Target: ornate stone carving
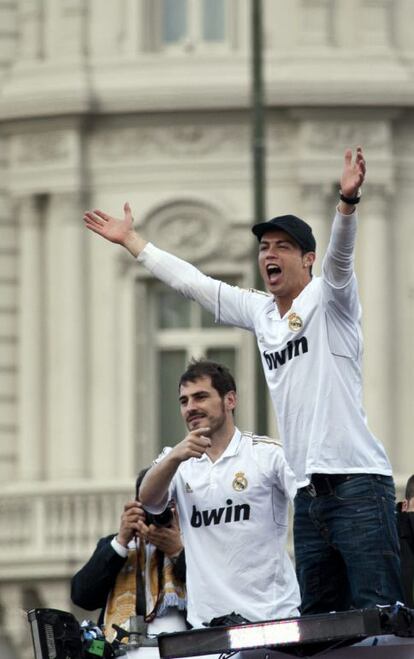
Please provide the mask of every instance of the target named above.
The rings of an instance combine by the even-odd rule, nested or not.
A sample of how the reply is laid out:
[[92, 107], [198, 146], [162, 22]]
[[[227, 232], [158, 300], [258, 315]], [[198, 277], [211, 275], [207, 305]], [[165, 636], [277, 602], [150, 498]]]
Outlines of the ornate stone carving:
[[248, 139], [247, 130], [244, 126], [234, 125], [222, 127], [215, 127], [198, 124], [187, 125], [143, 127], [126, 127], [102, 131], [93, 136], [90, 147], [92, 158], [118, 160], [138, 159], [144, 156], [149, 157], [158, 157], [162, 155], [175, 156], [201, 156], [211, 153], [227, 151], [234, 154], [234, 148], [238, 151], [248, 149]]
[[193, 201], [177, 202], [162, 208], [152, 213], [145, 222], [144, 234], [158, 246], [192, 262], [196, 262], [204, 259], [216, 251], [222, 238], [223, 232], [223, 221], [219, 214], [211, 207]]
[[195, 155], [199, 156], [216, 151], [221, 151], [226, 149], [230, 143], [234, 148], [240, 140], [243, 144], [243, 132], [239, 126], [233, 125], [218, 127], [196, 124], [191, 125], [187, 125], [167, 127], [160, 131], [155, 135], [155, 139], [159, 142], [160, 147], [166, 152], [172, 155]]
[[295, 134], [296, 126], [291, 122], [280, 122], [270, 123], [270, 121], [266, 131], [267, 145], [266, 144], [267, 150], [270, 156], [275, 156], [279, 155], [282, 150], [285, 158], [286, 153], [291, 151], [295, 143]]
[[33, 134], [20, 134], [13, 137], [11, 144], [11, 159], [14, 164], [21, 165], [31, 165], [41, 163], [60, 162], [65, 161], [69, 158], [71, 151], [70, 134], [66, 131], [56, 131]]
[[381, 121], [371, 122], [351, 121], [347, 122], [339, 121], [325, 120], [323, 121], [305, 121], [302, 126], [302, 137], [304, 142], [303, 147], [306, 150], [310, 150], [314, 153], [323, 152], [327, 150], [331, 150], [334, 146], [336, 154], [339, 149], [349, 146], [353, 146], [363, 142], [365, 149], [380, 150], [389, 150], [391, 142], [391, 131], [389, 123]]

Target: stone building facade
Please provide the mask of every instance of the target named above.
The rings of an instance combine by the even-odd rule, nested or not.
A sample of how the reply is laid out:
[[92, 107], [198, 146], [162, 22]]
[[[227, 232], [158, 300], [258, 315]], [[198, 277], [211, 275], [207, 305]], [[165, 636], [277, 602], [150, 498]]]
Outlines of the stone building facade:
[[[251, 429], [254, 423], [255, 347], [251, 337], [237, 330], [217, 327], [194, 305], [178, 299], [155, 282], [122, 250], [84, 232], [82, 210], [96, 206], [119, 215], [127, 198], [133, 207], [137, 225], [146, 237], [199, 265], [204, 271], [248, 287], [254, 279], [254, 245], [249, 230], [253, 213], [250, 92], [250, 0], [41, 0], [0, 0], [0, 630], [18, 659], [32, 656], [23, 609], [36, 605], [69, 609], [68, 578], [89, 554], [98, 537], [116, 528], [124, 500], [132, 494], [136, 470], [151, 461], [161, 445], [182, 432], [175, 408], [175, 378], [191, 355], [206, 355], [226, 361], [235, 371], [240, 387], [239, 425]], [[410, 251], [414, 226], [414, 3], [410, 0], [264, 0], [267, 176], [267, 206], [269, 216], [291, 211], [310, 220], [316, 232], [320, 256], [327, 244], [345, 146], [364, 145], [368, 162], [357, 251], [357, 269], [364, 312], [365, 354], [365, 404], [372, 429], [386, 445], [399, 487], [414, 470], [412, 383], [414, 357], [411, 336], [414, 319], [414, 263]], [[270, 417], [269, 432], [277, 432]]]

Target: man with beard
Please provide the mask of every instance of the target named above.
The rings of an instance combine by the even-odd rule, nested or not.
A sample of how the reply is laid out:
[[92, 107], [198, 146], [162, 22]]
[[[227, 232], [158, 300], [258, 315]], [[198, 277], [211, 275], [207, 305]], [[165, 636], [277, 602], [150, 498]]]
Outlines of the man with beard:
[[140, 500], [151, 513], [161, 513], [171, 499], [175, 499], [186, 549], [188, 622], [194, 627], [199, 627], [215, 618], [234, 612], [251, 621], [288, 617], [298, 615], [299, 591], [293, 567], [285, 549], [289, 500], [295, 496], [296, 486], [294, 475], [287, 464], [280, 444], [274, 440], [240, 431], [235, 425], [233, 416], [237, 401], [235, 381], [227, 368], [214, 362], [202, 360], [191, 362], [179, 381], [179, 401], [181, 413], [188, 430], [187, 436], [173, 448], [166, 448], [145, 477], [140, 488]]

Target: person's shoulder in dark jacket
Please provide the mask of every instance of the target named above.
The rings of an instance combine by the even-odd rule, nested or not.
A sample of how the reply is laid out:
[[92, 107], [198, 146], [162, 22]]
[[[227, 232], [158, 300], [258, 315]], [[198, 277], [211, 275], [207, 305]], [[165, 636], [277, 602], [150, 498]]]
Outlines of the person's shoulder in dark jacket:
[[87, 562], [73, 577], [71, 581], [71, 599], [74, 604], [86, 610], [94, 610], [105, 607], [107, 598], [115, 583], [116, 578], [126, 561], [126, 559], [118, 554], [112, 547], [111, 541], [116, 535], [115, 533], [100, 539], [92, 555]]

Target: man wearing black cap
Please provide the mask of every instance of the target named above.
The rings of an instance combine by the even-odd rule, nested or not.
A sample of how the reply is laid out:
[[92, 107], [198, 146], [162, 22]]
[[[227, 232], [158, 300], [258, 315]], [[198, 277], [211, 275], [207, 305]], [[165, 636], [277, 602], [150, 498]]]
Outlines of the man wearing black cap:
[[354, 607], [363, 608], [402, 600], [398, 539], [395, 522], [395, 494], [390, 465], [383, 447], [369, 430], [362, 406], [360, 305], [353, 265], [353, 256], [357, 221], [355, 209], [360, 199], [360, 189], [365, 177], [365, 162], [362, 149], [358, 148], [354, 159], [350, 149], [345, 152], [339, 201], [328, 248], [323, 261], [321, 277], [311, 277], [316, 246], [310, 225], [293, 215], [284, 215], [254, 226], [253, 231], [259, 241], [259, 268], [269, 295], [239, 289], [205, 276], [192, 266], [148, 243], [133, 230], [131, 209], [126, 203], [124, 220], [117, 220], [100, 211], [86, 212], [84, 219], [87, 227], [111, 241], [122, 245], [155, 276], [215, 314], [216, 322], [241, 327], [255, 333], [287, 460], [295, 473], [299, 489], [295, 501], [294, 535], [297, 574], [301, 589], [303, 613], [317, 613]]

